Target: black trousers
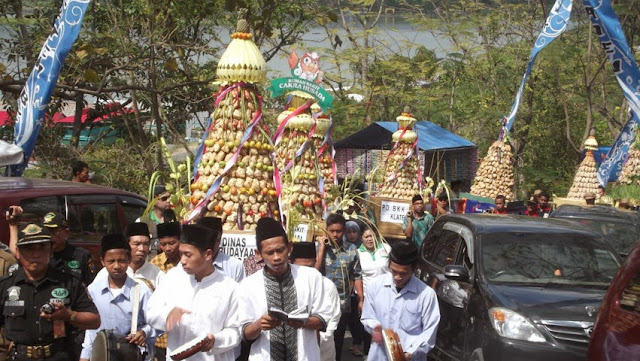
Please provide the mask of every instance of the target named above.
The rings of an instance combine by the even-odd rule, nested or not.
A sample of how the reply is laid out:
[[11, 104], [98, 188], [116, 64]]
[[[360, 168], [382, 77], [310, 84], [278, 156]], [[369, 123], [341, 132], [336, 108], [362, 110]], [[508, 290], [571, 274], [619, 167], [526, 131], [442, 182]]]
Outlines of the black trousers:
[[339, 321], [337, 328], [334, 333], [334, 338], [336, 354], [336, 361], [341, 361], [342, 348], [344, 343], [344, 338], [348, 322], [351, 316], [351, 313], [343, 313]]
[[351, 296], [351, 316], [349, 320], [349, 327], [352, 337], [352, 345], [357, 345], [359, 346], [363, 344], [363, 340], [364, 328], [360, 320], [360, 313], [358, 309], [358, 300], [356, 296]]
[[368, 354], [371, 344], [372, 339], [371, 334], [367, 333], [369, 332], [364, 331], [363, 334], [363, 341], [364, 343], [363, 352], [365, 355], [369, 355]]

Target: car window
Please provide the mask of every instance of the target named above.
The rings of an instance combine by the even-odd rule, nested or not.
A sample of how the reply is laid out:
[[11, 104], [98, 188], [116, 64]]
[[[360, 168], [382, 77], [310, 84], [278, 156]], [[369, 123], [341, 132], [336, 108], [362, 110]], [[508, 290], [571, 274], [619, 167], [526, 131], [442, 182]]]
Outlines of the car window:
[[143, 201], [139, 199], [131, 197], [120, 196], [121, 206], [124, 213], [127, 224], [135, 222], [143, 214], [147, 204]]
[[428, 258], [430, 261], [441, 267], [454, 263], [456, 256], [456, 250], [462, 240], [460, 235], [451, 231], [443, 230], [440, 235], [434, 243]]
[[70, 231], [69, 240], [75, 243], [74, 241], [80, 241], [90, 243], [99, 243], [102, 236], [110, 233], [121, 232], [121, 228], [118, 220], [117, 213], [116, 200], [114, 196], [108, 195], [82, 195], [80, 196], [68, 196], [68, 215]]
[[580, 224], [604, 236], [604, 237], [619, 254], [628, 254], [640, 237], [640, 228], [636, 225], [624, 222], [619, 222], [602, 220], [586, 219], [575, 220], [580, 223]]
[[482, 272], [489, 281], [509, 283], [522, 283], [545, 284], [550, 283], [608, 286], [615, 274], [619, 265], [617, 258], [611, 250], [596, 239], [580, 234], [563, 234], [549, 233], [545, 234], [517, 233], [499, 233], [482, 239]]
[[620, 301], [620, 307], [623, 309], [640, 314], [640, 272], [638, 272], [634, 278], [629, 282], [622, 293]]
[[34, 223], [42, 224], [43, 220], [45, 214], [52, 211], [62, 213], [60, 214], [65, 214], [64, 207], [64, 197], [60, 196], [48, 196], [44, 197], [40, 197], [28, 199], [24, 199], [20, 201], [20, 205], [23, 210], [23, 214], [20, 222], [25, 224]]

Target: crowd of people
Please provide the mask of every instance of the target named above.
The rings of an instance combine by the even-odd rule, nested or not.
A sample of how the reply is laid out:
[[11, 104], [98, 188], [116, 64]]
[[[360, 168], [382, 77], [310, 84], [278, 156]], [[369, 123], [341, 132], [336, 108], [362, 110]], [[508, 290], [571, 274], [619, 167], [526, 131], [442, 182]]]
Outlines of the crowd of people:
[[[106, 352], [104, 339], [120, 344], [121, 352], [140, 355], [144, 360], [171, 360], [170, 355], [193, 343], [199, 350], [188, 360], [341, 360], [346, 329], [353, 335], [351, 352], [358, 357], [368, 354], [369, 360], [386, 360], [383, 330], [392, 328], [401, 340], [405, 360], [423, 360], [434, 345], [439, 314], [435, 292], [414, 276], [418, 263], [418, 243], [398, 240], [392, 246], [381, 241], [376, 232], [364, 222], [346, 221], [341, 214], [330, 214], [326, 220], [327, 236], [308, 243], [290, 241], [281, 223], [271, 218], [262, 218], [256, 227], [256, 254], [243, 262], [221, 252], [222, 224], [220, 218], [202, 217], [194, 224], [180, 225], [164, 206], [166, 190], [159, 188], [154, 192], [155, 204], [150, 214], [128, 225], [122, 234], [108, 234], [101, 240], [100, 265], [94, 264], [88, 251], [70, 245], [66, 240], [70, 230], [63, 215], [49, 211], [41, 221], [19, 227], [22, 209], [13, 205], [5, 215], [10, 227], [9, 250], [0, 252], [4, 274], [0, 281], [1, 322], [4, 338], [0, 359], [19, 360], [97, 360]], [[157, 255], [150, 254], [157, 237]]]

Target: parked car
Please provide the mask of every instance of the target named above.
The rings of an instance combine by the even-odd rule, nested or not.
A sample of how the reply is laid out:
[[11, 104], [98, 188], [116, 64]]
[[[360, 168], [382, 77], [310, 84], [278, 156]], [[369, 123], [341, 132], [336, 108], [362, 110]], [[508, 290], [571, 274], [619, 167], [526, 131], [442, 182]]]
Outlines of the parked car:
[[601, 305], [597, 318], [589, 347], [588, 360], [593, 361], [607, 360], [612, 361], [640, 360], [640, 240], [629, 254], [610, 286]]
[[514, 215], [453, 214], [440, 217], [428, 232], [421, 248], [421, 263], [419, 271], [421, 279], [437, 291], [441, 315], [435, 348], [429, 355], [431, 359], [484, 361], [519, 360], [569, 361], [585, 359], [590, 335], [599, 305], [620, 264], [620, 259], [611, 246], [598, 235], [566, 220], [556, 220]]
[[606, 206], [593, 205], [591, 206], [582, 206], [565, 204], [560, 206], [551, 214], [550, 218], [559, 218], [570, 219], [591, 230], [601, 234], [623, 258], [630, 252], [638, 239], [640, 239], [640, 212], [624, 210]]
[[[25, 224], [35, 222], [41, 223], [45, 214], [50, 211], [55, 211], [65, 215], [69, 223], [70, 233], [68, 240], [71, 244], [87, 248], [91, 253], [99, 266], [99, 258], [100, 240], [105, 234], [123, 231], [127, 223], [134, 222], [144, 211], [147, 204], [146, 200], [137, 194], [103, 186], [57, 180], [22, 178], [10, 178], [0, 177], [0, 210], [4, 210], [11, 205], [20, 205], [24, 211], [21, 223]], [[0, 240], [6, 244], [9, 240], [9, 230], [6, 220], [3, 215], [0, 219]]]

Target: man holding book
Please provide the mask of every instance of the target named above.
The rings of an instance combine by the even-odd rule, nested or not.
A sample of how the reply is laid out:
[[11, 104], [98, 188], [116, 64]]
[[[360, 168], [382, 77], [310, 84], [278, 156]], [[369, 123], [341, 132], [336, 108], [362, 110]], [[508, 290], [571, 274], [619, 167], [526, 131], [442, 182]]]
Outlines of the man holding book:
[[316, 270], [289, 264], [288, 257], [292, 246], [281, 224], [273, 219], [266, 217], [259, 220], [256, 230], [256, 240], [257, 250], [265, 263], [265, 268], [245, 279], [240, 286], [240, 323], [242, 327], [242, 335], [245, 340], [252, 342], [249, 360], [298, 361], [320, 361], [320, 353], [316, 332], [325, 330], [327, 323], [333, 312], [333, 305], [324, 292], [322, 275]]

